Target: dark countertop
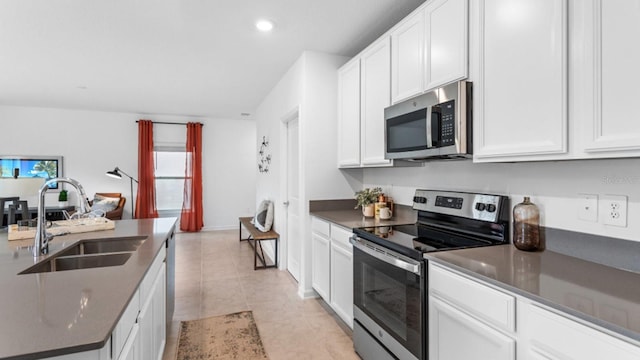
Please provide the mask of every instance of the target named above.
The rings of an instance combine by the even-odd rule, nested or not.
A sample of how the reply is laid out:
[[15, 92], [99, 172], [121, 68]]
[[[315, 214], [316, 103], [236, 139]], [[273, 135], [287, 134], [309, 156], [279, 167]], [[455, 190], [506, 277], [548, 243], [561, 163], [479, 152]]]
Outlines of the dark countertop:
[[[518, 250], [512, 244], [428, 253], [426, 258], [540, 303], [577, 317], [607, 329], [610, 333], [640, 341], [640, 242], [547, 228], [541, 232], [546, 250], [538, 252], [526, 252]], [[344, 200], [310, 201], [310, 214], [348, 228], [392, 225], [416, 222], [417, 214], [409, 206], [396, 205], [396, 216], [387, 221], [364, 218], [359, 210], [352, 209], [355, 203]]]
[[640, 277], [640, 273], [615, 268], [548, 250], [540, 252], [523, 252], [510, 245], [497, 246], [428, 253], [427, 259], [444, 265], [517, 294], [600, 326], [616, 333], [640, 342]]
[[323, 200], [321, 201], [310, 201], [310, 215], [320, 218], [344, 227], [350, 229], [362, 227], [387, 226], [405, 224], [411, 224], [417, 222], [417, 212], [408, 206], [396, 204], [394, 210], [393, 218], [386, 220], [371, 218], [365, 218], [362, 214], [361, 209], [354, 209], [355, 200]]
[[[176, 222], [174, 217], [160, 219], [126, 220], [116, 221], [116, 229], [55, 237], [50, 244], [50, 255], [35, 257], [30, 253], [33, 240], [8, 241], [6, 230], [0, 234], [0, 283], [3, 289], [0, 301], [0, 359], [35, 359], [103, 348], [108, 340], [121, 315]], [[132, 236], [147, 235], [147, 239], [124, 265], [109, 267], [47, 273], [16, 275], [21, 271], [82, 239]]]

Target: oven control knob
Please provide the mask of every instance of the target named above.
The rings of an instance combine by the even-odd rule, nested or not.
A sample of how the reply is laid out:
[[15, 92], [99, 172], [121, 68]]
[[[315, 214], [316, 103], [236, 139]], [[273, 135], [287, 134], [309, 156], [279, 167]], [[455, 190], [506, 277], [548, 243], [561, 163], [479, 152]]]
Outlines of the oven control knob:
[[476, 207], [475, 205], [476, 210], [480, 211], [484, 211], [486, 207], [487, 206], [483, 203], [476, 203]]
[[493, 204], [488, 204], [487, 207], [487, 211], [490, 212], [495, 212], [496, 210], [496, 206]]
[[423, 204], [427, 202], [427, 199], [424, 197], [415, 196], [413, 200], [415, 203], [419, 203]]

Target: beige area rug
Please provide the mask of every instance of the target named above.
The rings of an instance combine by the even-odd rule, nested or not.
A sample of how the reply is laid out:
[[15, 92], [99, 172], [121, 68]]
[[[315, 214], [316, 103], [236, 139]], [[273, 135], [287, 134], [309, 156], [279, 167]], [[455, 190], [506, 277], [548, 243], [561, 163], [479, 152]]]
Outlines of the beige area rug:
[[176, 360], [229, 359], [268, 359], [265, 351], [251, 310], [237, 313], [190, 321], [182, 321], [179, 333]]

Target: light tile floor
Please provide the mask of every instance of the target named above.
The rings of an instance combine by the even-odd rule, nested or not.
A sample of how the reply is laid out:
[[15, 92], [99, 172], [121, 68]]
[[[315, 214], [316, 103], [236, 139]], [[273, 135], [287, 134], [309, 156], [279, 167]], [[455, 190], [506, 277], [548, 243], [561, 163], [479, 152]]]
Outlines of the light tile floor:
[[297, 294], [297, 284], [287, 271], [281, 271], [277, 269], [253, 270], [253, 251], [246, 241], [239, 242], [237, 230], [195, 233], [179, 233], [176, 237], [176, 289], [175, 308], [172, 326], [168, 334], [163, 360], [174, 360], [180, 321], [197, 319], [248, 310], [252, 310], [266, 351], [271, 360], [288, 359], [359, 359], [353, 349], [350, 330], [321, 299], [300, 299]]

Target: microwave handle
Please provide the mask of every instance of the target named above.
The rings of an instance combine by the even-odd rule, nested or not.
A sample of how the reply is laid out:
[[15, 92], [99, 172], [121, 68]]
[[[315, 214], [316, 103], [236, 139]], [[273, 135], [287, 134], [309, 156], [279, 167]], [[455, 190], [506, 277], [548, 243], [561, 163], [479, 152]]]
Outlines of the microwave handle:
[[433, 143], [432, 138], [433, 138], [432, 129], [432, 115], [431, 117], [432, 111], [432, 107], [427, 107], [426, 112], [426, 136], [427, 148], [429, 148], [433, 147]]

